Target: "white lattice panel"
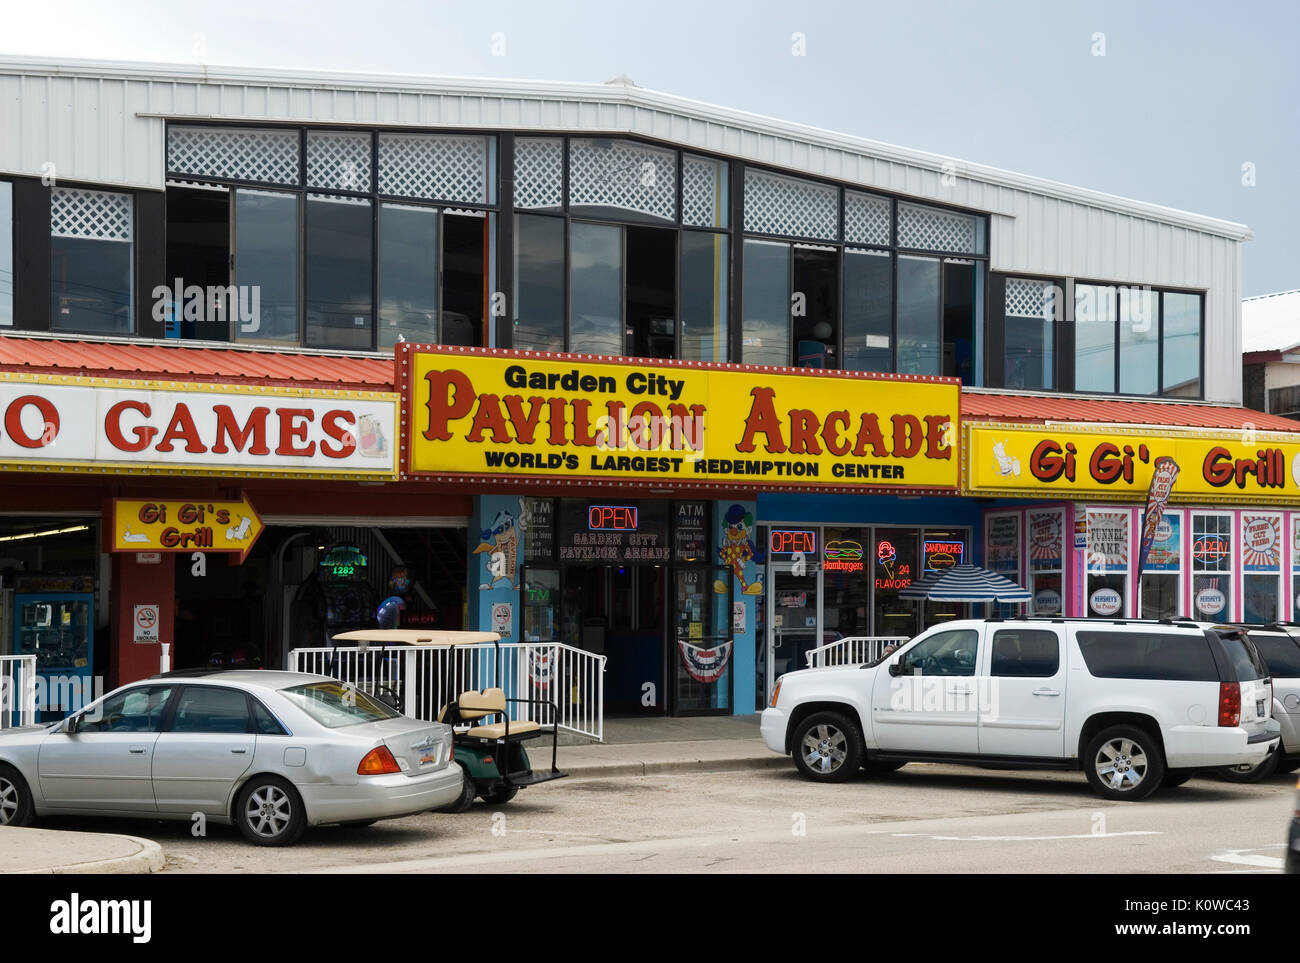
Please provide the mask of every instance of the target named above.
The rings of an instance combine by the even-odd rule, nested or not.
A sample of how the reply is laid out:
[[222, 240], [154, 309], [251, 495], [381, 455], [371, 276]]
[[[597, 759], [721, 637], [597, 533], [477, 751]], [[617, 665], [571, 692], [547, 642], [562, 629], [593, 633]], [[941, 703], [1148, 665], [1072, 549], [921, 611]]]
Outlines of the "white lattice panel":
[[899, 203], [898, 208], [898, 243], [900, 247], [922, 250], [980, 253], [977, 248], [977, 222], [974, 216], [911, 204]]
[[56, 188], [51, 191], [51, 236], [123, 242], [131, 242], [133, 236], [132, 199], [130, 195], [80, 189]]
[[687, 155], [683, 158], [682, 181], [682, 220], [684, 225], [700, 227], [725, 227], [723, 196], [725, 190], [725, 169], [719, 161]]
[[748, 168], [745, 173], [744, 202], [744, 229], [751, 232], [832, 240], [838, 240], [838, 189], [831, 186], [769, 173]]
[[366, 192], [371, 191], [371, 136], [363, 132], [331, 132], [309, 131], [307, 137], [307, 187]]
[[891, 202], [885, 198], [846, 190], [844, 206], [844, 241], [851, 243], [860, 243], [876, 245], [890, 245], [892, 241], [891, 222]]
[[620, 208], [670, 220], [676, 218], [676, 156], [674, 152], [627, 141], [603, 139], [574, 139], [570, 141], [569, 200], [571, 205]]
[[528, 209], [547, 209], [563, 207], [563, 142], [555, 138], [517, 138], [515, 142], [514, 173], [514, 203], [516, 207]]
[[485, 137], [411, 134], [381, 134], [379, 141], [379, 192], [384, 195], [488, 204], [488, 145]]
[[1046, 281], [1013, 277], [1006, 280], [1005, 303], [1005, 316], [1047, 320], [1052, 320], [1054, 312], [1052, 293], [1052, 285]]
[[296, 131], [259, 129], [170, 127], [168, 131], [168, 171], [178, 174], [284, 185], [297, 185], [299, 181], [299, 137]]

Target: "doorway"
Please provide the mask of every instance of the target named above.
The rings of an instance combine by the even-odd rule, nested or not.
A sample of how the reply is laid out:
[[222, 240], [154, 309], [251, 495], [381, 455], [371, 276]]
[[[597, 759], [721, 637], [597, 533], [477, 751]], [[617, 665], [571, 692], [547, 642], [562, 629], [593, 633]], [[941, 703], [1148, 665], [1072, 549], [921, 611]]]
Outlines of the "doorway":
[[606, 656], [605, 703], [608, 715], [664, 715], [666, 711], [664, 680], [664, 648], [666, 568], [655, 565], [576, 565], [563, 568], [562, 642]]

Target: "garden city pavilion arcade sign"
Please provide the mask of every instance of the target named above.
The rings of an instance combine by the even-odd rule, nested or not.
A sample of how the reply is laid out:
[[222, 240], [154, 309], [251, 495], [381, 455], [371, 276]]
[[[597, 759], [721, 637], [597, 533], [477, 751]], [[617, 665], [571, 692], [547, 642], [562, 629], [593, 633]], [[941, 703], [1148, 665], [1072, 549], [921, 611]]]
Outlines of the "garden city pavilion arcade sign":
[[405, 471], [412, 476], [476, 482], [510, 479], [612, 486], [677, 485], [774, 490], [906, 491], [954, 494], [960, 481], [957, 432], [960, 384], [954, 379], [620, 359], [597, 356], [447, 348], [399, 343], [399, 375], [407, 401]]

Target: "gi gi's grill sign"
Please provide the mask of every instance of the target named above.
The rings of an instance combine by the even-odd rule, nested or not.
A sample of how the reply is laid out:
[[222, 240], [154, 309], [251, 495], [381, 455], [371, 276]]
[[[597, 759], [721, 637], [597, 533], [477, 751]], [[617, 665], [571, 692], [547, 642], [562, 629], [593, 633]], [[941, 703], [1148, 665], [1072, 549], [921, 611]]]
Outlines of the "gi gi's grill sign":
[[955, 491], [960, 480], [956, 430], [960, 387], [955, 380], [774, 368], [635, 361], [592, 356], [418, 346], [399, 344], [398, 362], [408, 407], [407, 473], [467, 481], [506, 476], [612, 485], [636, 481], [754, 489], [892, 490]]
[[397, 395], [381, 393], [283, 389], [254, 386], [186, 385], [104, 379], [18, 376], [0, 373], [0, 470], [55, 469], [104, 473], [137, 471], [243, 475], [302, 474], [335, 477], [396, 478]]

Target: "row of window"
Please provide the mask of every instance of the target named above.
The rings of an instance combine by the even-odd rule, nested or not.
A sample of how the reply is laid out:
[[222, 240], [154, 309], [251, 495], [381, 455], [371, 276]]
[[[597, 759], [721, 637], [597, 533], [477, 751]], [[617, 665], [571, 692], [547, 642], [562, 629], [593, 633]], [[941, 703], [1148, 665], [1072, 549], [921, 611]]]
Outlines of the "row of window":
[[[513, 138], [511, 212], [498, 207], [496, 136], [179, 126], [168, 128], [165, 285], [136, 292], [134, 198], [123, 193], [60, 187], [50, 191], [51, 331], [130, 335], [143, 304], [169, 337], [285, 344], [346, 350], [386, 350], [400, 340], [611, 354], [953, 376], [970, 385], [1199, 397], [1201, 390], [1202, 297], [1194, 293], [1076, 284], [1068, 320], [1050, 282], [1007, 277], [1004, 303], [987, 318], [987, 219], [747, 167], [738, 204], [730, 204], [728, 163], [630, 140], [568, 137]], [[12, 229], [0, 231], [0, 324], [13, 324]], [[12, 220], [12, 190], [0, 183], [0, 227]], [[1073, 359], [1072, 378], [1059, 376], [1061, 358]], [[498, 261], [501, 236], [513, 257]], [[509, 330], [493, 329], [497, 317], [510, 320]]]

